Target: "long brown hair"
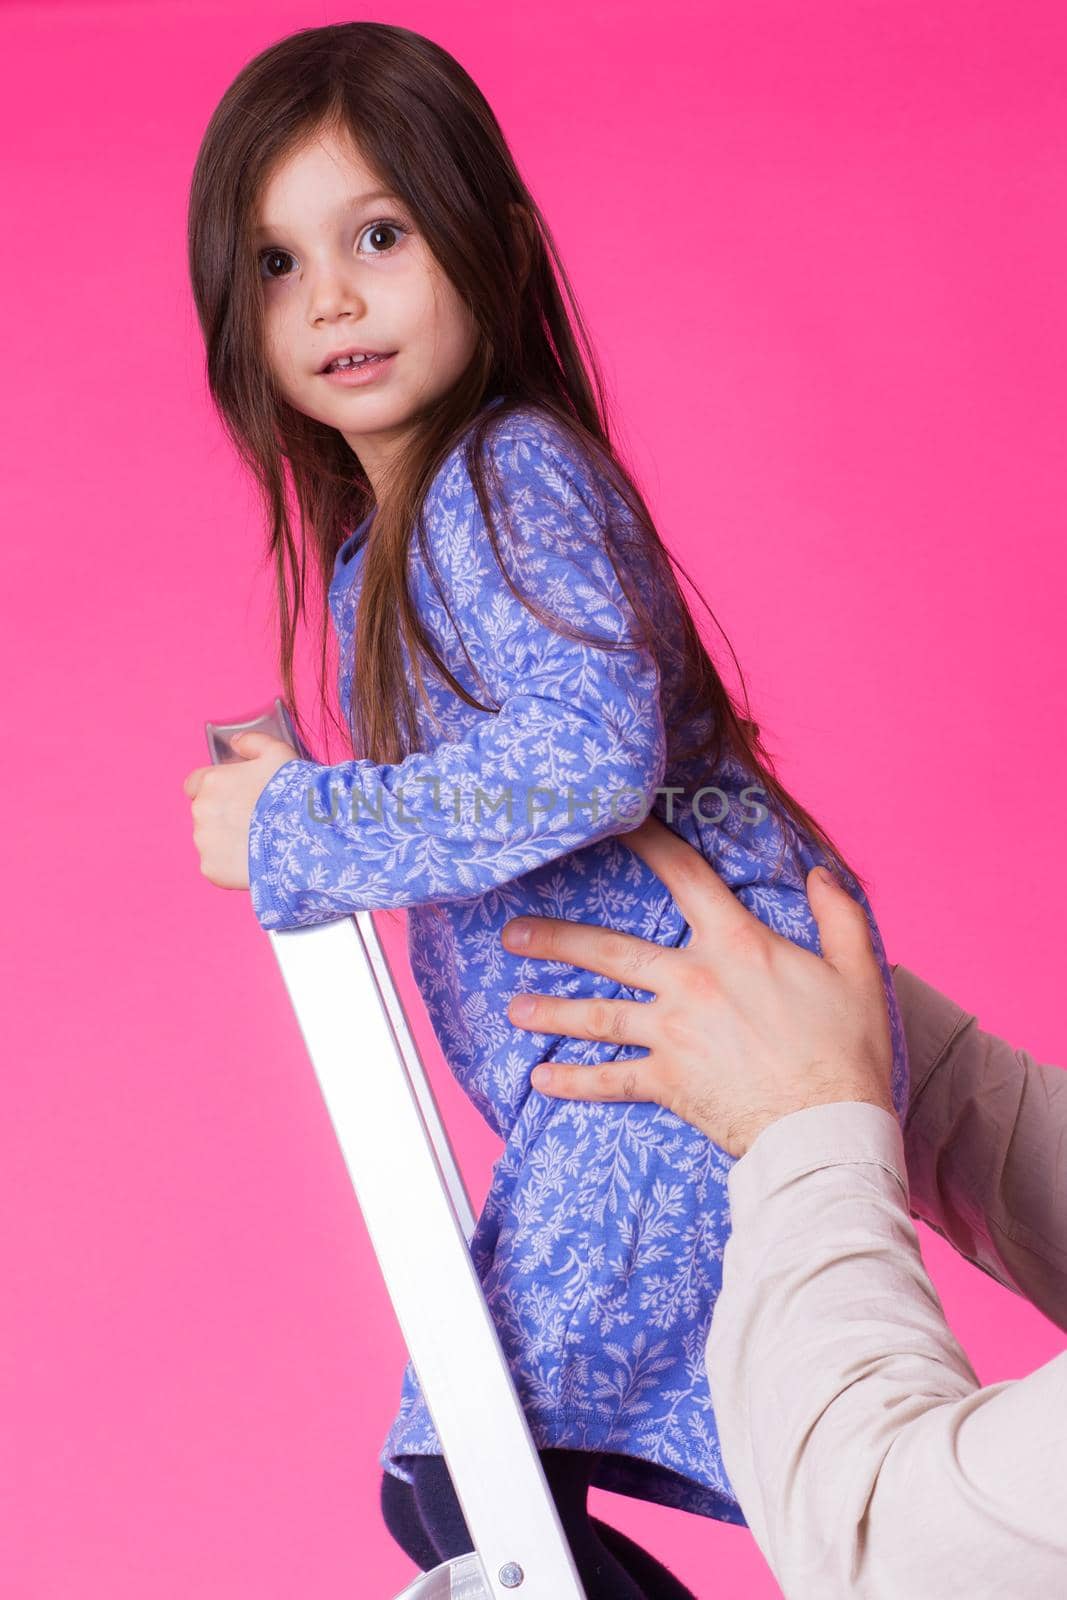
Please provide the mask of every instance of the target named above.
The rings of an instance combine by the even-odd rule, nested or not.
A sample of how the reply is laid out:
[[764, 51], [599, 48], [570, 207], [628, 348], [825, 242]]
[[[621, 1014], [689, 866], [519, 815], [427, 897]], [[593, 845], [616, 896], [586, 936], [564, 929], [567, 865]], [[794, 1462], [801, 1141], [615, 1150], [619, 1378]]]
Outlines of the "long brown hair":
[[[189, 189], [188, 254], [193, 294], [206, 345], [208, 387], [225, 429], [258, 484], [267, 517], [279, 606], [281, 678], [301, 737], [306, 737], [292, 685], [296, 624], [306, 613], [309, 557], [321, 588], [319, 686], [324, 708], [329, 614], [324, 599], [339, 545], [373, 509], [374, 533], [365, 550], [346, 738], [377, 763], [397, 762], [418, 745], [416, 700], [403, 668], [402, 638], [424, 703], [423, 658], [470, 705], [486, 711], [451, 675], [421, 623], [406, 581], [411, 538], [426, 546], [421, 514], [426, 492], [449, 452], [461, 441], [496, 559], [501, 562], [485, 465], [487, 431], [516, 407], [537, 406], [595, 460], [628, 508], [626, 535], [677, 603], [681, 637], [663, 640], [619, 547], [608, 549], [642, 632], [641, 642], [661, 659], [668, 649], [680, 669], [681, 697], [671, 724], [695, 714], [702, 733], [690, 748], [671, 756], [704, 757], [710, 774], [729, 753], [757, 777], [772, 809], [814, 839], [845, 878], [861, 884], [825, 831], [780, 783], [750, 712], [747, 689], [735, 654], [706, 601], [658, 533], [648, 507], [612, 441], [603, 378], [584, 320], [547, 224], [522, 179], [491, 108], [464, 68], [442, 46], [406, 28], [374, 22], [352, 22], [301, 30], [268, 47], [245, 66], [224, 94], [205, 131]], [[319, 130], [346, 130], [384, 186], [404, 200], [433, 255], [473, 315], [479, 333], [473, 358], [455, 386], [410, 421], [410, 444], [393, 467], [378, 504], [360, 462], [338, 430], [296, 411], [277, 391], [267, 361], [260, 277], [252, 232], [258, 198], [276, 166]], [[701, 638], [673, 567], [700, 599], [729, 650], [745, 705], [741, 715]], [[528, 595], [520, 595], [504, 570], [511, 588], [536, 615], [551, 615]], [[587, 638], [554, 616], [551, 623], [572, 638]], [[504, 397], [491, 412], [484, 405], [490, 396]]]

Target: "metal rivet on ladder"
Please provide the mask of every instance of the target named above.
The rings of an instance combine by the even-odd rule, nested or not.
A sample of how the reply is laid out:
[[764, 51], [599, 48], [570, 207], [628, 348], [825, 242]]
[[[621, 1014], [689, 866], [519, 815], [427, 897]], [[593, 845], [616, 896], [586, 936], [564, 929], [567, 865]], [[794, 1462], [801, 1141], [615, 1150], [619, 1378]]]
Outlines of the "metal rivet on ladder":
[[499, 1581], [504, 1588], [517, 1588], [524, 1582], [524, 1572], [520, 1565], [510, 1561], [499, 1570]]

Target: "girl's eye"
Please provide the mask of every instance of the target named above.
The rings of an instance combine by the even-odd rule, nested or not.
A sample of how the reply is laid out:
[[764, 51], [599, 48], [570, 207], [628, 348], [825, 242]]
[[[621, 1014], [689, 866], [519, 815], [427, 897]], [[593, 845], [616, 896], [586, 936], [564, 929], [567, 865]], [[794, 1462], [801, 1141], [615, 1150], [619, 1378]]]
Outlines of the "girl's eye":
[[[408, 230], [398, 223], [387, 219], [380, 219], [365, 228], [360, 235], [360, 240], [367, 236], [380, 239], [382, 235], [406, 235]], [[389, 253], [396, 248], [395, 244], [389, 243], [383, 249], [376, 248], [368, 252], [373, 255], [383, 255]]]
[[270, 265], [280, 260], [292, 261], [293, 257], [289, 253], [279, 249], [271, 248], [260, 252], [260, 272], [262, 277], [273, 279], [283, 276], [285, 272], [277, 273], [270, 270]]
[[[409, 230], [397, 222], [386, 219], [380, 219], [362, 230], [358, 240], [368, 237], [376, 242], [376, 247], [359, 254], [381, 257], [398, 249], [398, 237], [406, 236]], [[294, 261], [294, 257], [288, 252], [278, 248], [272, 247], [260, 251], [260, 276], [274, 282], [290, 274], [292, 267], [283, 265]], [[378, 248], [384, 236], [385, 242], [383, 247]]]

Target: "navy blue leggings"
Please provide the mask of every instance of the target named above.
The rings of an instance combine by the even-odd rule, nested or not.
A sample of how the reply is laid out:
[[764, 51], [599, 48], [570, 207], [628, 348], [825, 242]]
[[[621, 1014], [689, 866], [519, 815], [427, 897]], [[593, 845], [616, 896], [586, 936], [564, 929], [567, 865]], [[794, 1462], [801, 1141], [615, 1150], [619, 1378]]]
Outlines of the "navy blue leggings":
[[[598, 1457], [591, 1452], [546, 1449], [539, 1453], [588, 1600], [696, 1600], [696, 1596], [651, 1555], [609, 1525], [588, 1515], [587, 1492]], [[412, 1485], [386, 1472], [381, 1485], [381, 1509], [388, 1529], [399, 1545], [424, 1572], [475, 1548], [442, 1456], [409, 1456], [403, 1460], [414, 1476]]]

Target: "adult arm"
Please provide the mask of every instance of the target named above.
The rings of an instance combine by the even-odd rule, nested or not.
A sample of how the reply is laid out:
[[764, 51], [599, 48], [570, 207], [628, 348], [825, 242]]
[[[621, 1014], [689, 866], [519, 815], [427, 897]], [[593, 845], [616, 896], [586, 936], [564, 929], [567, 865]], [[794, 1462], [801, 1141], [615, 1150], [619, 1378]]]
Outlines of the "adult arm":
[[1067, 1584], [1067, 1352], [1028, 1377], [982, 1388], [949, 1325], [923, 1264], [912, 1220], [902, 1130], [887, 1110], [862, 1102], [836, 1102], [798, 1110], [766, 1127], [727, 1175], [733, 1230], [724, 1249], [723, 1284], [707, 1346], [707, 1365], [724, 1461], [752, 1532], [789, 1600], [862, 1596], [866, 1600], [948, 1600], [957, 1596], [1055, 1594]]
[[911, 1097], [903, 1135], [912, 1213], [945, 1237], [962, 1256], [1032, 1303], [1062, 1329], [1067, 1330], [1067, 1071], [1036, 1061], [1030, 1053], [978, 1028], [977, 1018], [902, 965], [892, 968], [908, 1043], [911, 1077]]

